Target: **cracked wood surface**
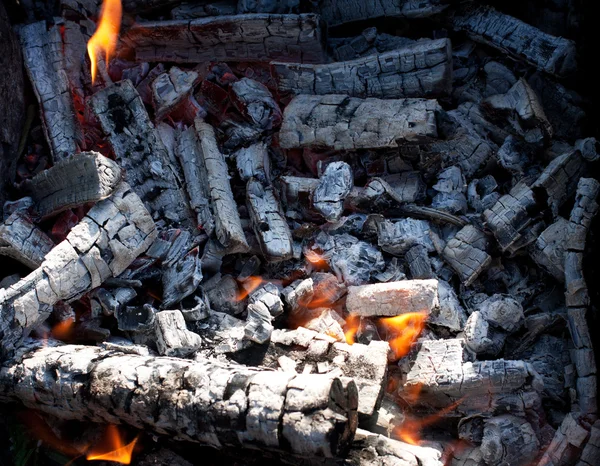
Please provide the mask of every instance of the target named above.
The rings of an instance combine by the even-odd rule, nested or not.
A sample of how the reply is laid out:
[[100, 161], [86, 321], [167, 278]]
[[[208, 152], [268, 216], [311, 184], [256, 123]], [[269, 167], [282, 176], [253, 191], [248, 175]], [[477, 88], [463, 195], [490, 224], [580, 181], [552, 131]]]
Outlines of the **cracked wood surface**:
[[227, 61], [259, 62], [273, 60], [306, 63], [319, 63], [325, 60], [318, 16], [312, 14], [290, 15], [250, 14], [246, 15], [222, 16], [188, 20], [180, 20], [149, 22], [140, 22], [131, 27], [122, 37], [122, 45], [134, 52], [137, 61], [145, 61], [149, 62], [164, 61], [179, 63], [194, 63], [214, 61]]
[[565, 76], [575, 71], [576, 67], [575, 59], [576, 49], [574, 42], [565, 38], [553, 36], [515, 18], [500, 12], [489, 6], [469, 3], [451, 14], [449, 18], [449, 23], [452, 28], [466, 32], [473, 40], [489, 45], [518, 59], [524, 60], [539, 69], [558, 76]]
[[125, 172], [125, 179], [146, 205], [154, 217], [164, 219], [176, 225], [194, 229], [196, 224], [185, 193], [178, 179], [176, 167], [152, 122], [137, 91], [128, 79], [107, 87], [93, 95], [90, 100], [92, 110], [100, 122], [103, 130], [107, 136], [116, 156], [117, 162]]
[[280, 204], [276, 196], [272, 187], [264, 187], [261, 182], [253, 178], [248, 181], [246, 188], [246, 201], [253, 230], [259, 242], [261, 251], [266, 260], [273, 262], [291, 259], [293, 254], [292, 245], [292, 235]]
[[52, 167], [43, 171], [31, 179], [25, 181], [25, 190], [32, 198], [34, 202], [33, 211], [36, 216], [43, 219], [74, 207], [101, 200], [110, 196], [121, 182], [122, 175], [120, 167], [115, 162], [96, 152], [85, 152], [63, 159]]
[[199, 146], [202, 181], [207, 188], [210, 202], [209, 203], [215, 223], [215, 234], [221, 245], [227, 248], [228, 253], [245, 252], [249, 250], [249, 246], [245, 237], [240, 218], [234, 198], [228, 174], [228, 168], [224, 156], [220, 151], [217, 143], [214, 128], [202, 120], [198, 118], [195, 122], [195, 129], [199, 142]]
[[0, 329], [2, 354], [10, 353], [29, 331], [48, 317], [53, 305], [59, 301], [70, 301], [76, 299], [86, 292], [101, 285], [106, 278], [118, 276], [142, 253], [148, 249], [157, 234], [153, 220], [139, 198], [126, 183], [122, 183], [112, 196], [97, 203], [76, 226], [71, 229], [66, 239], [53, 248], [45, 257], [40, 267], [7, 289], [0, 290]]
[[257, 369], [206, 359], [195, 361], [164, 357], [151, 357], [122, 353], [97, 347], [72, 345], [39, 347], [38, 342], [23, 347], [13, 359], [0, 370], [0, 397], [5, 401], [19, 401], [28, 407], [46, 412], [62, 419], [74, 419], [117, 424], [124, 423], [176, 439], [197, 442], [218, 448], [236, 447], [263, 448], [309, 457], [342, 457], [350, 447], [357, 425], [357, 391], [354, 382], [342, 383], [339, 378], [326, 375], [290, 374]]
[[44, 130], [54, 160], [59, 161], [77, 152], [83, 141], [83, 134], [76, 117], [66, 69], [66, 64], [63, 52], [63, 45], [58, 25], [52, 26], [48, 31], [45, 20], [21, 27], [19, 32], [25, 66], [28, 75], [41, 108], [41, 116]]
[[319, 183], [313, 193], [313, 205], [323, 216], [329, 222], [335, 222], [341, 218], [344, 208], [344, 200], [350, 193], [354, 185], [354, 176], [351, 168], [346, 162], [331, 162], [326, 168], [319, 181]]
[[436, 100], [414, 99], [382, 100], [373, 98], [361, 99], [335, 94], [316, 96], [302, 94], [293, 98], [285, 109], [282, 127], [279, 134], [281, 147], [286, 149], [299, 148], [325, 148], [337, 150], [346, 150], [388, 148], [397, 147], [403, 143], [419, 143], [437, 137], [436, 113], [441, 109]]
[[33, 223], [29, 215], [20, 211], [15, 211], [0, 226], [0, 255], [5, 255], [15, 259], [32, 269], [39, 267], [47, 254], [55, 245], [48, 235]]
[[448, 39], [420, 41], [399, 49], [351, 60], [326, 64], [307, 64], [270, 62], [280, 92], [290, 92], [296, 94], [343, 94], [353, 97], [397, 98], [416, 97], [438, 97], [450, 94], [452, 86], [451, 74], [452, 70], [451, 45]]
[[487, 239], [483, 233], [472, 225], [467, 225], [460, 230], [453, 238], [448, 241], [442, 253], [443, 257], [457, 273], [466, 286], [470, 286], [485, 269], [489, 266], [492, 261], [491, 256], [487, 253], [488, 243]]

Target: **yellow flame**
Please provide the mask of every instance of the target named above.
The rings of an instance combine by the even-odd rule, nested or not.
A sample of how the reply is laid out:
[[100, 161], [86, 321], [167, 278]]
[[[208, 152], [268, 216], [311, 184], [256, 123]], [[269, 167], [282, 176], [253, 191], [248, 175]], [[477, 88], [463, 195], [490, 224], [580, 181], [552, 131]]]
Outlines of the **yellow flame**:
[[346, 343], [351, 345], [355, 343], [356, 338], [356, 334], [360, 326], [360, 317], [356, 315], [352, 314], [346, 318], [346, 324], [344, 332], [346, 340]]
[[418, 312], [402, 314], [394, 317], [380, 319], [380, 324], [395, 336], [389, 341], [393, 354], [395, 360], [402, 358], [408, 353], [412, 344], [418, 337], [424, 328], [427, 317], [427, 313]]
[[121, 0], [104, 0], [97, 29], [88, 42], [87, 47], [91, 62], [91, 69], [92, 83], [94, 83], [96, 78], [98, 61], [97, 60], [98, 54], [103, 52], [105, 56], [105, 60], [107, 64], [115, 51], [120, 28], [122, 12]]
[[133, 450], [138, 439], [137, 436], [133, 441], [126, 445], [125, 446], [117, 427], [113, 425], [109, 425], [107, 428], [107, 439], [110, 444], [110, 450], [108, 451], [101, 452], [97, 450], [93, 450], [87, 453], [86, 460], [102, 460], [115, 462], [127, 465], [131, 463]]
[[261, 277], [257, 276], [249, 276], [242, 284], [242, 290], [238, 294], [236, 300], [241, 301], [245, 299], [254, 291], [265, 282]]

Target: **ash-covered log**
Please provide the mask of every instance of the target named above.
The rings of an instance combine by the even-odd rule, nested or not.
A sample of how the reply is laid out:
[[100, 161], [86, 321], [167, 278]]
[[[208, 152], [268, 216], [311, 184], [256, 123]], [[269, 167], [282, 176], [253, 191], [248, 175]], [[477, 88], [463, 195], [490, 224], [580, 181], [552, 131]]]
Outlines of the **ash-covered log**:
[[70, 232], [65, 240], [52, 249], [46, 256], [40, 267], [14, 285], [0, 292], [0, 318], [1, 350], [4, 355], [13, 351], [20, 341], [30, 330], [44, 321], [49, 315], [53, 305], [59, 301], [68, 301], [76, 299], [86, 292], [101, 285], [106, 278], [119, 276], [142, 252], [146, 251], [156, 237], [155, 225], [140, 199], [124, 182], [119, 187], [110, 198], [98, 202]]
[[451, 75], [452, 65], [450, 40], [446, 39], [423, 40], [399, 49], [352, 60], [325, 64], [306, 64], [271, 62], [279, 92], [290, 92], [294, 94], [342, 94], [354, 97], [395, 98], [418, 97], [442, 97], [450, 94], [452, 85]]
[[113, 161], [96, 152], [85, 152], [64, 159], [24, 183], [25, 190], [34, 200], [33, 212], [40, 220], [68, 209], [104, 199], [110, 196], [121, 182], [122, 175], [120, 167]]
[[177, 162], [172, 159], [150, 119], [143, 102], [130, 80], [124, 80], [107, 87], [93, 95], [90, 99], [91, 108], [98, 119], [111, 144], [118, 163], [125, 172], [125, 179], [148, 207], [151, 213], [175, 224], [194, 229], [196, 224], [182, 187], [176, 176], [177, 170], [173, 164]]
[[198, 63], [211, 61], [242, 62], [258, 62], [274, 60], [307, 63], [319, 63], [325, 60], [318, 16], [312, 14], [290, 15], [250, 14], [195, 19], [136, 23], [121, 38], [123, 46], [134, 53], [137, 61], [152, 62]]
[[339, 378], [326, 375], [299, 375], [255, 369], [211, 360], [193, 361], [163, 357], [148, 357], [89, 346], [68, 345], [39, 347], [40, 343], [28, 343], [0, 370], [0, 398], [5, 401], [19, 401], [29, 408], [43, 411], [62, 419], [73, 419], [118, 424], [125, 423], [141, 429], [219, 448], [235, 447], [262, 448], [308, 457], [341, 457], [349, 450], [356, 429], [358, 396], [354, 382], [342, 383]]
[[403, 143], [414, 143], [423, 142], [437, 137], [436, 114], [441, 110], [436, 100], [414, 99], [384, 100], [372, 98], [362, 99], [349, 97], [344, 95], [331, 94], [322, 96], [298, 95], [285, 107], [283, 123], [280, 132], [280, 144], [282, 148], [325, 148], [339, 150], [378, 149], [397, 147]]
[[81, 128], [75, 114], [66, 68], [65, 58], [63, 52], [63, 44], [58, 24], [48, 28], [44, 20], [21, 27], [19, 34], [22, 46], [25, 67], [42, 111], [41, 115], [44, 129], [53, 158], [56, 162], [76, 153], [82, 145], [83, 135]]
[[28, 214], [21, 211], [15, 211], [0, 226], [0, 255], [10, 256], [32, 269], [36, 269], [43, 262], [44, 258], [55, 245], [51, 238], [42, 230], [34, 224], [32, 220]]
[[516, 59], [525, 61], [541, 70], [561, 77], [570, 74], [576, 70], [576, 47], [573, 41], [560, 37], [555, 37], [517, 19], [496, 10], [492, 7], [469, 2], [450, 14], [448, 20], [451, 27], [456, 30], [464, 31], [474, 40], [491, 46], [510, 55]]

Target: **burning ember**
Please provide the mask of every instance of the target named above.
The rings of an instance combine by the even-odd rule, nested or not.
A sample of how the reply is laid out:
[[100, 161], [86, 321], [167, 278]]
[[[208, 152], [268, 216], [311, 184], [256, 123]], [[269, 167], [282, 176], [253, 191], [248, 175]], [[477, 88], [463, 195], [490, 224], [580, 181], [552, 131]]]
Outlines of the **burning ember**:
[[393, 317], [380, 319], [379, 322], [383, 328], [387, 330], [391, 336], [389, 341], [393, 356], [393, 360], [397, 360], [405, 356], [409, 351], [411, 346], [415, 341], [423, 330], [427, 319], [427, 313], [408, 313]]
[[88, 460], [99, 460], [110, 461], [122, 464], [131, 464], [132, 454], [138, 438], [137, 436], [132, 442], [125, 444], [121, 433], [120, 433], [116, 425], [108, 425], [106, 432], [105, 446], [98, 446], [93, 448], [87, 453], [86, 458]]
[[456, 408], [462, 401], [462, 399], [453, 403], [447, 407], [432, 415], [422, 418], [418, 418], [407, 416], [401, 425], [400, 425], [394, 429], [394, 436], [407, 443], [414, 445], [419, 445], [421, 442], [421, 433], [424, 428], [434, 424], [444, 418], [444, 416]]
[[245, 299], [262, 284], [265, 282], [261, 277], [255, 276], [251, 276], [241, 283], [242, 288], [239, 292], [237, 297], [237, 301], [242, 301]]
[[107, 64], [115, 52], [120, 28], [122, 13], [122, 6], [120, 0], [104, 0], [101, 11], [100, 18], [96, 31], [87, 44], [87, 48], [91, 63], [91, 69], [92, 83], [95, 82], [98, 66], [98, 56], [103, 53]]

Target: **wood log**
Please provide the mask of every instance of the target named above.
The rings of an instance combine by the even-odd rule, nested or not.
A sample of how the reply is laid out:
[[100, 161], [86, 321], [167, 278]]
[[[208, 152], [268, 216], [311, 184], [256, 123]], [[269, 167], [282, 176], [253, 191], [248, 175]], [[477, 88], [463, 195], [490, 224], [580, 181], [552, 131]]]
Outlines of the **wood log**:
[[442, 253], [444, 259], [457, 273], [465, 286], [470, 286], [491, 263], [492, 259], [487, 251], [488, 247], [488, 243], [487, 239], [483, 233], [472, 225], [467, 225], [460, 230], [453, 238], [448, 241]]
[[329, 222], [338, 221], [343, 213], [344, 205], [344, 200], [350, 193], [353, 187], [354, 183], [353, 175], [351, 167], [345, 162], [333, 162], [328, 165], [320, 179], [318, 184], [313, 193], [313, 205], [323, 216]]
[[427, 280], [404, 280], [396, 282], [365, 285], [348, 287], [348, 294], [346, 302], [346, 308], [350, 314], [366, 317], [373, 316], [396, 316], [401, 314], [417, 312], [429, 314], [439, 306], [438, 289], [438, 282], [434, 279]]
[[38, 218], [43, 219], [72, 208], [104, 199], [110, 196], [121, 182], [122, 176], [121, 169], [115, 162], [96, 152], [84, 152], [61, 160], [52, 167], [42, 172], [31, 179], [26, 181], [24, 185], [25, 190], [34, 200], [33, 212]]
[[280, 359], [283, 355], [296, 363], [294, 370], [299, 373], [309, 373], [317, 372], [327, 374], [331, 377], [345, 376], [353, 379], [358, 389], [358, 412], [363, 416], [371, 416], [378, 408], [383, 394], [387, 371], [389, 346], [387, 342], [373, 341], [368, 345], [356, 344], [352, 345], [336, 342], [335, 338], [299, 326], [296, 330], [274, 330], [267, 348], [259, 352], [252, 349], [231, 356], [239, 362], [273, 368], [280, 368]]
[[134, 54], [137, 61], [148, 62], [162, 61], [180, 63], [197, 63], [214, 61], [237, 62], [259, 62], [271, 60], [288, 61], [304, 63], [320, 63], [325, 59], [318, 16], [312, 14], [290, 15], [250, 14], [184, 20], [145, 22], [136, 23], [123, 35], [121, 41], [125, 54], [129, 50]]
[[55, 245], [53, 241], [38, 227], [33, 223], [29, 215], [20, 211], [15, 211], [0, 226], [0, 255], [8, 256], [13, 258], [24, 264], [31, 269], [35, 269], [39, 267], [48, 253]]
[[301, 95], [295, 97], [284, 110], [284, 118], [280, 133], [280, 146], [287, 149], [306, 147], [315, 148], [327, 148], [337, 150], [347, 150], [389, 148], [397, 147], [403, 143], [419, 143], [437, 137], [436, 113], [441, 109], [435, 100], [413, 99], [383, 100], [371, 98], [361, 99], [334, 94], [321, 96]]
[[279, 202], [274, 193], [273, 187], [264, 187], [261, 182], [253, 178], [248, 181], [246, 188], [246, 197], [247, 205], [253, 230], [259, 242], [262, 253], [266, 260], [272, 262], [287, 260], [293, 257], [292, 242], [292, 235]]
[[100, 90], [90, 98], [91, 107], [109, 140], [119, 164], [124, 171], [126, 180], [140, 197], [153, 215], [179, 226], [188, 227], [192, 232], [196, 225], [184, 191], [177, 179], [176, 173], [167, 150], [150, 119], [141, 99], [130, 80], [125, 80]]
[[487, 5], [466, 4], [451, 14], [448, 19], [451, 27], [456, 30], [464, 31], [474, 40], [491, 46], [519, 60], [523, 60], [537, 68], [551, 74], [562, 77], [576, 71], [576, 48], [573, 41], [560, 37], [555, 37], [508, 15], [502, 13]]
[[199, 142], [200, 155], [199, 160], [201, 168], [202, 181], [207, 188], [209, 199], [209, 204], [215, 224], [215, 231], [218, 241], [226, 248], [228, 253], [245, 252], [250, 249], [244, 234], [236, 204], [234, 200], [225, 159], [218, 147], [213, 127], [198, 118], [195, 123], [195, 128]]
[[164, 357], [148, 357], [105, 350], [98, 347], [69, 345], [62, 346], [31, 344], [24, 348], [0, 370], [0, 396], [5, 401], [19, 401], [30, 408], [40, 410], [62, 419], [74, 419], [116, 424], [123, 423], [181, 440], [196, 442], [218, 448], [236, 447], [259, 448], [290, 453], [306, 457], [342, 457], [349, 448], [356, 430], [358, 396], [354, 382], [342, 384], [339, 378], [326, 375], [296, 375], [249, 368], [206, 359], [196, 362]]
[[66, 70], [66, 66], [59, 26], [55, 25], [48, 29], [44, 20], [21, 27], [19, 32], [25, 66], [41, 109], [42, 122], [47, 140], [54, 160], [59, 161], [77, 152], [82, 145], [83, 139], [82, 130], [76, 118]]
[[448, 1], [442, 0], [428, 0], [416, 2], [412, 0], [379, 0], [376, 2], [369, 2], [365, 4], [360, 3], [355, 0], [333, 0], [331, 1], [319, 1], [316, 5], [315, 12], [319, 13], [328, 26], [335, 26], [348, 22], [371, 19], [382, 17], [394, 17], [417, 18], [427, 17], [439, 13], [444, 10], [447, 6]]
[[3, 356], [10, 353], [30, 330], [44, 321], [49, 315], [52, 305], [62, 300], [67, 302], [78, 298], [86, 292], [101, 285], [106, 278], [118, 276], [143, 252], [148, 248], [156, 236], [155, 225], [139, 198], [124, 182], [119, 187], [111, 197], [97, 203], [77, 225], [71, 230], [66, 239], [50, 251], [39, 268], [0, 294], [0, 320], [1, 348]]
[[420, 97], [442, 97], [450, 94], [452, 83], [451, 78], [452, 66], [450, 41], [446, 39], [420, 41], [399, 49], [352, 60], [318, 65], [291, 63], [271, 62], [271, 67], [274, 74], [279, 92], [290, 92], [294, 94], [342, 94], [354, 97], [365, 98], [369, 97], [390, 99]]

